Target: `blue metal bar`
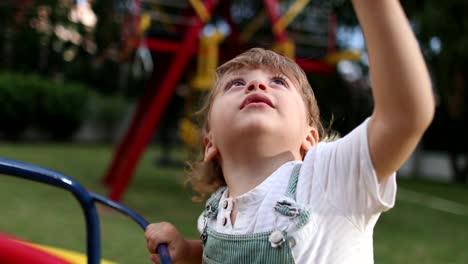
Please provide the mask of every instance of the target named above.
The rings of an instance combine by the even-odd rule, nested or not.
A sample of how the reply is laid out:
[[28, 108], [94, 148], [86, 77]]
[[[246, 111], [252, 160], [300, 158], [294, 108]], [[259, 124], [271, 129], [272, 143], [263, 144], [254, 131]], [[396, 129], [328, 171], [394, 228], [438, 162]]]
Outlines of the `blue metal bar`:
[[138, 223], [144, 231], [149, 223], [142, 217], [132, 210], [125, 206], [103, 196], [95, 193], [93, 192], [89, 192], [90, 196], [96, 201], [107, 206], [112, 208], [128, 216], [137, 223]]
[[[126, 215], [139, 224], [142, 229], [145, 230], [149, 223], [145, 219], [129, 208], [121, 204], [115, 202], [108, 198], [98, 194], [91, 192], [88, 193], [94, 198], [94, 200], [114, 209]], [[157, 248], [160, 258], [162, 264], [172, 264], [170, 257], [167, 247], [167, 244], [160, 244]]]
[[[37, 166], [9, 159], [0, 158], [0, 173], [9, 176], [13, 176], [25, 179], [44, 183], [70, 191], [76, 198], [80, 204], [85, 215], [87, 238], [87, 246], [88, 264], [100, 264], [100, 235], [99, 220], [94, 201], [99, 202], [116, 210], [128, 216], [136, 222], [145, 230], [149, 223], [142, 217], [130, 209], [105, 197], [95, 193], [89, 192], [81, 185], [76, 181], [69, 177], [57, 172]], [[166, 244], [160, 244], [157, 248], [162, 264], [172, 264], [169, 254]]]
[[80, 204], [84, 212], [86, 225], [87, 239], [87, 246], [88, 264], [100, 264], [100, 232], [98, 215], [93, 199], [89, 194], [84, 187], [74, 180], [64, 175], [54, 171], [29, 164], [4, 158], [0, 158], [0, 173], [21, 178], [44, 183], [64, 189], [69, 191], [73, 194]]

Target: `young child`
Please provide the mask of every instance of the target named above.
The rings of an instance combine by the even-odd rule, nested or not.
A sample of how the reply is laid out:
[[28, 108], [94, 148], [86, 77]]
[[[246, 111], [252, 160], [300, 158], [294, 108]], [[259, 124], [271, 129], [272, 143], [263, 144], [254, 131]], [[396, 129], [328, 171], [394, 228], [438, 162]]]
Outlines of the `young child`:
[[319, 111], [311, 88], [303, 71], [291, 60], [264, 49], [252, 49], [219, 67], [217, 71], [217, 80], [202, 111], [206, 118], [203, 129], [204, 159], [194, 164], [190, 176], [194, 189], [204, 194], [213, 192], [198, 222], [201, 240], [185, 240], [172, 224], [158, 223], [149, 226], [145, 234], [152, 261], [159, 264], [156, 248], [159, 243], [167, 243], [171, 257], [175, 263], [348, 263], [373, 263], [373, 229], [380, 214], [393, 206], [396, 192], [395, 172], [410, 155], [433, 118], [434, 106], [430, 79], [417, 43], [398, 0], [352, 0], [366, 39], [371, 67], [371, 76], [375, 106], [372, 115], [346, 136], [332, 142], [323, 142], [324, 133], [319, 118]]

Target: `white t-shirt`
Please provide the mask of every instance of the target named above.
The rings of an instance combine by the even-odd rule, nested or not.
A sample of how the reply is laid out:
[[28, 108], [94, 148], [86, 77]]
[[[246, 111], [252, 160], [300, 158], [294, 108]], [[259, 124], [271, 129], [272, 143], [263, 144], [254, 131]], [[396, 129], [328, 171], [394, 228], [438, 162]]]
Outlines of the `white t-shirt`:
[[[368, 119], [345, 137], [330, 143], [319, 143], [306, 154], [300, 173], [297, 188], [296, 201], [308, 207], [311, 215], [310, 222], [298, 231], [287, 217], [282, 217], [273, 209], [276, 203], [285, 193], [293, 167], [302, 161], [291, 161], [284, 164], [258, 186], [237, 198], [228, 198], [225, 191], [220, 201], [218, 217], [208, 221], [208, 226], [218, 232], [229, 234], [250, 234], [277, 230], [286, 230], [291, 238], [290, 244], [295, 263], [334, 264], [364, 264], [373, 263], [373, 229], [380, 213], [394, 206], [396, 191], [396, 182], [395, 173], [384, 182], [379, 184], [370, 157], [367, 138]], [[238, 211], [235, 224], [231, 223], [230, 219], [233, 203], [237, 206]], [[199, 217], [198, 228], [201, 233], [203, 225], [203, 216]]]

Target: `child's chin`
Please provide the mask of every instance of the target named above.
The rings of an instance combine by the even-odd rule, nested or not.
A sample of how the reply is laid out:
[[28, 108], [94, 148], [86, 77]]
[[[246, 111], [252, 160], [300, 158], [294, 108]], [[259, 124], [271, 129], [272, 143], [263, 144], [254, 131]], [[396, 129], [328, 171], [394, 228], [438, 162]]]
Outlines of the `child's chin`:
[[248, 120], [244, 120], [243, 124], [240, 124], [241, 128], [244, 132], [259, 133], [270, 133], [275, 131], [275, 127], [273, 123], [268, 121], [264, 119], [258, 119], [252, 118]]

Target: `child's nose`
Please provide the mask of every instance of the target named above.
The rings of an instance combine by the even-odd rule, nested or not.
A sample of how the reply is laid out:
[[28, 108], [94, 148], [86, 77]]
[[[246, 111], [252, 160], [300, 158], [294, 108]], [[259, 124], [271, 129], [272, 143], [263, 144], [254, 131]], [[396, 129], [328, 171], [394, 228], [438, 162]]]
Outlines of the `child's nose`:
[[266, 85], [259, 81], [255, 80], [253, 81], [248, 85], [247, 89], [248, 91], [252, 91], [258, 89], [265, 91], [267, 89]]

